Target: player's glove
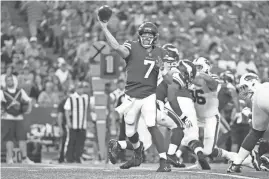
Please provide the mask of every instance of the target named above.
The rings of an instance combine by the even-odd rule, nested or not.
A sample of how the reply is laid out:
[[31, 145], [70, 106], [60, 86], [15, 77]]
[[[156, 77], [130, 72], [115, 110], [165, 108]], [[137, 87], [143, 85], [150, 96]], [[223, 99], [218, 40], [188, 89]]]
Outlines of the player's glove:
[[189, 128], [193, 126], [192, 121], [191, 123], [191, 119], [190, 121], [187, 116], [183, 114], [180, 116], [180, 118], [184, 123], [187, 129], [188, 128]]
[[168, 68], [160, 57], [158, 55], [158, 58], [156, 62], [156, 64], [160, 69], [162, 76], [165, 76], [168, 72], [169, 71]]
[[249, 118], [253, 117], [251, 115], [252, 113], [250, 108], [249, 107], [245, 107], [244, 109], [243, 107], [242, 113], [243, 115]]

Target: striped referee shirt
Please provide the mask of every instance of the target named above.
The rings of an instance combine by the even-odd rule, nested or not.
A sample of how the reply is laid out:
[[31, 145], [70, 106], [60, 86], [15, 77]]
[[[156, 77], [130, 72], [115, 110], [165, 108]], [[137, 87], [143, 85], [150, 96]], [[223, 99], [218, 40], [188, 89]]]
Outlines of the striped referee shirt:
[[76, 93], [71, 94], [69, 98], [66, 101], [64, 107], [65, 110], [69, 110], [71, 113], [71, 128], [74, 129], [86, 129], [87, 123], [87, 113], [89, 102], [88, 104], [89, 98], [87, 94], [79, 95], [79, 94], [75, 92]]

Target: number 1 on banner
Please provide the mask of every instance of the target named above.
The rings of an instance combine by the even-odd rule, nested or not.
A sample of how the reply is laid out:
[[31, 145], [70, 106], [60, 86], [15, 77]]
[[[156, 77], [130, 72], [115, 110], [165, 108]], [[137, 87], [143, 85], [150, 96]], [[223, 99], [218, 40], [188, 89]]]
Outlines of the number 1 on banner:
[[106, 72], [109, 73], [113, 73], [114, 71], [114, 61], [113, 56], [109, 56], [111, 55], [107, 56], [106, 55], [105, 61], [106, 59]]

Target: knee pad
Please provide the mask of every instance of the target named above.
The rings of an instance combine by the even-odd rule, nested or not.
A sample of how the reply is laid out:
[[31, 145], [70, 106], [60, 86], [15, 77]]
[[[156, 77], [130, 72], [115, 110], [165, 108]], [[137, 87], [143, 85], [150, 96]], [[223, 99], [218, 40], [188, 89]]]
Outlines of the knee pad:
[[180, 145], [181, 142], [184, 136], [184, 133], [182, 128], [178, 127], [179, 128], [172, 129], [171, 142], [173, 144], [178, 145], [176, 146]]

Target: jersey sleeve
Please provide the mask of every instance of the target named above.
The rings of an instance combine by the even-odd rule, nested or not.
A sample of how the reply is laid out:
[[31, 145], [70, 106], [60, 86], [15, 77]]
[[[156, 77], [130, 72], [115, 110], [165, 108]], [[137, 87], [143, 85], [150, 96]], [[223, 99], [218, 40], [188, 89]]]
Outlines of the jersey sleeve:
[[22, 100], [26, 101], [27, 102], [31, 102], [31, 99], [23, 89], [21, 89], [21, 96]]
[[66, 101], [64, 105], [64, 109], [67, 110], [71, 110], [71, 98], [69, 97]]
[[6, 102], [5, 98], [4, 97], [3, 91], [1, 89], [0, 91], [0, 96], [1, 102]]
[[182, 88], [185, 87], [184, 79], [181, 73], [177, 72], [175, 74], [174, 72], [172, 76], [173, 78], [173, 82], [177, 84]]
[[124, 59], [125, 61], [129, 61], [128, 60], [131, 54], [131, 48], [132, 44], [131, 46], [132, 42], [128, 40], [124, 42], [123, 45], [125, 47], [129, 50], [129, 56]]
[[124, 42], [123, 45], [125, 47], [129, 50], [130, 54], [131, 52], [131, 44], [132, 42], [128, 40]]

